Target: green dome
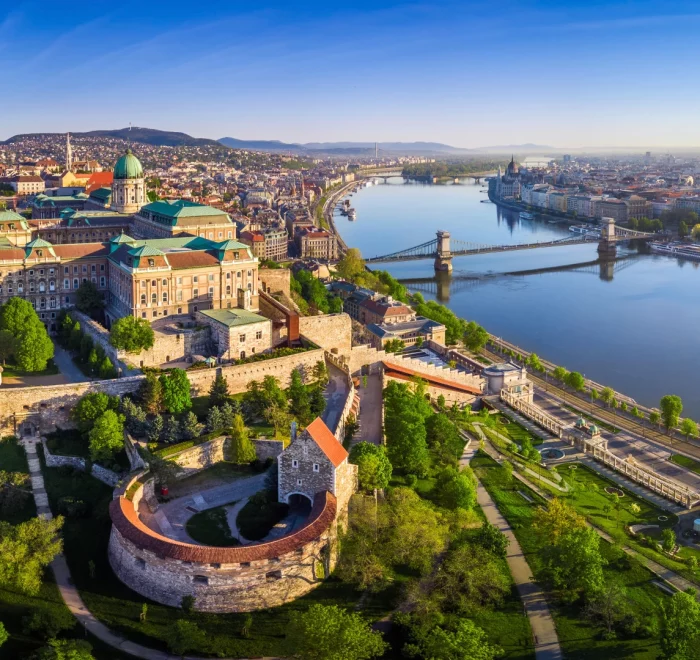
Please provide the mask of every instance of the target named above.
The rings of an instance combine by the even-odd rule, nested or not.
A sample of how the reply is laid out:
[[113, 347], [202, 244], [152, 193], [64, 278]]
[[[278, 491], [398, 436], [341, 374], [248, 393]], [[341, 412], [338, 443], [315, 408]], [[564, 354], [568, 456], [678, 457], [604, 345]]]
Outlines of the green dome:
[[141, 163], [132, 152], [129, 148], [126, 152], [116, 163], [113, 173], [114, 179], [136, 179], [143, 178], [143, 169]]

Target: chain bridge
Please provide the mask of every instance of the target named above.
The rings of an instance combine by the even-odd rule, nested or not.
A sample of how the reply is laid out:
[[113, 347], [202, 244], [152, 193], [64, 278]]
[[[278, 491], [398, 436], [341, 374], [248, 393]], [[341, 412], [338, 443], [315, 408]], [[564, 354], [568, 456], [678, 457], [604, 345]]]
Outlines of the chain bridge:
[[366, 263], [394, 262], [429, 259], [434, 259], [434, 266], [436, 271], [452, 272], [452, 257], [497, 252], [502, 252], [598, 242], [598, 251], [601, 256], [616, 256], [616, 242], [631, 240], [647, 240], [657, 237], [657, 234], [617, 227], [612, 218], [602, 218], [600, 231], [594, 230], [583, 233], [574, 233], [570, 236], [554, 240], [511, 245], [490, 245], [452, 239], [448, 231], [437, 231], [436, 238], [416, 246], [383, 255], [366, 258]]

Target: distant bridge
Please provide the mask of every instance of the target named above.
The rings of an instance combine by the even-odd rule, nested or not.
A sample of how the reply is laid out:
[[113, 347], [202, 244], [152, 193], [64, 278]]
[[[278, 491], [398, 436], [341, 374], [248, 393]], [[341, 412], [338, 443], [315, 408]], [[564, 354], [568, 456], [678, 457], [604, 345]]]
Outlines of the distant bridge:
[[496, 252], [501, 252], [580, 244], [597, 241], [599, 254], [615, 257], [616, 251], [616, 242], [636, 239], [647, 240], [657, 237], [657, 234], [617, 227], [612, 218], [603, 218], [600, 235], [592, 231], [584, 234], [574, 234], [557, 240], [510, 245], [489, 245], [466, 241], [452, 240], [448, 231], [438, 231], [435, 239], [409, 248], [384, 255], [366, 258], [366, 263], [394, 262], [429, 259], [434, 259], [435, 271], [452, 271], [452, 257]]

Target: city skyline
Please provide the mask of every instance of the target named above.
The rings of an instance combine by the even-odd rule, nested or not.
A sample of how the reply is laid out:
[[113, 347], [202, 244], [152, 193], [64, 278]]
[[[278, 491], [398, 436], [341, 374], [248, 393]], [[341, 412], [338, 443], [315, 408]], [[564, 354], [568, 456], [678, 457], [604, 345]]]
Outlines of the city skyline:
[[[0, 22], [0, 52], [6, 62], [6, 86], [1, 139], [20, 133], [82, 131], [123, 127], [129, 124], [183, 132], [206, 138], [277, 139], [286, 142], [358, 141], [435, 141], [463, 148], [529, 143], [562, 148], [629, 147], [688, 147], [700, 144], [692, 113], [698, 98], [683, 65], [693, 59], [693, 33], [700, 19], [691, 3], [677, 3], [671, 13], [648, 1], [629, 5], [609, 2], [569, 3], [565, 10], [551, 2], [501, 3], [497, 12], [492, 5], [443, 3], [437, 8], [415, 3], [359, 3], [329, 12], [312, 3], [293, 9], [274, 2], [252, 12], [240, 4], [209, 3], [204, 7], [175, 4], [126, 2], [116, 5], [98, 1], [90, 18], [82, 19], [30, 2], [20, 4]], [[51, 98], [50, 113], [43, 101]]]

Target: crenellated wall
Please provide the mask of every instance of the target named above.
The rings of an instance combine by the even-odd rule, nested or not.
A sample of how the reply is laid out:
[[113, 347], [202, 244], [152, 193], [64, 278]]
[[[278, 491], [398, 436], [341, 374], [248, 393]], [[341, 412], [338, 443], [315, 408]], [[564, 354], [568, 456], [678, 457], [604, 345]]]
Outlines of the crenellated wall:
[[349, 358], [352, 345], [352, 327], [350, 315], [344, 313], [317, 316], [299, 316], [299, 331], [302, 336], [307, 338], [319, 346], [335, 354]]

